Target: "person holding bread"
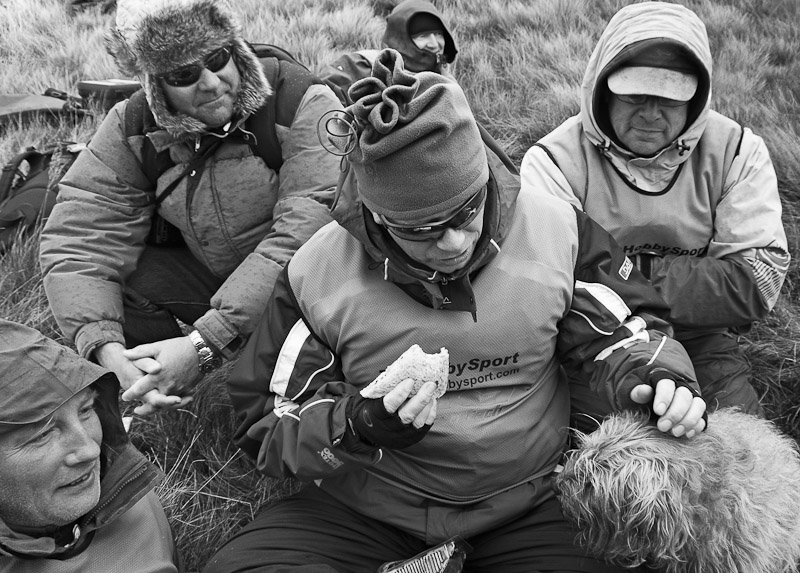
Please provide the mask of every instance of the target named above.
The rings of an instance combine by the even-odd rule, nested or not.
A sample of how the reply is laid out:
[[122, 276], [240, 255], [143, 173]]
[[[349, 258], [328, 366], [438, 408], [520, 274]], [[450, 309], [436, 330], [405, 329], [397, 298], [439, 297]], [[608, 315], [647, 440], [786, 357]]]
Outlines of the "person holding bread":
[[233, 440], [267, 476], [296, 478], [309, 484], [297, 494], [270, 505], [226, 543], [206, 566], [206, 573], [240, 571], [367, 572], [401, 570], [386, 563], [412, 559], [402, 570], [431, 571], [432, 549], [459, 547], [466, 555], [464, 571], [621, 573], [621, 568], [590, 557], [573, 542], [575, 533], [564, 519], [550, 483], [567, 444], [570, 402], [564, 371], [580, 373], [617, 408], [650, 410], [660, 430], [688, 440], [705, 428], [705, 403], [698, 392], [691, 362], [664, 319], [670, 309], [605, 230], [565, 201], [520, 190], [520, 181], [483, 142], [463, 92], [457, 83], [433, 72], [408, 73], [398, 52], [387, 48], [377, 58], [371, 75], [350, 87], [351, 107], [321, 120], [321, 139], [343, 158], [333, 222], [320, 229], [291, 259], [278, 281], [264, 314], [226, 384], [239, 422]]

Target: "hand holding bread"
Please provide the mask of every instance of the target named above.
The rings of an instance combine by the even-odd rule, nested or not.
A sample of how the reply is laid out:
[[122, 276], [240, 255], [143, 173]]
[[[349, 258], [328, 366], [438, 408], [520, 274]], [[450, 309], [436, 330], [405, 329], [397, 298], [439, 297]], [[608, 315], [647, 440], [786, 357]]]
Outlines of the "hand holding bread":
[[443, 348], [438, 354], [425, 354], [418, 345], [413, 345], [357, 395], [351, 397], [347, 409], [347, 415], [352, 433], [360, 442], [373, 446], [401, 449], [411, 446], [421, 440], [433, 424], [436, 414], [436, 399], [446, 391], [449, 360], [447, 350]]

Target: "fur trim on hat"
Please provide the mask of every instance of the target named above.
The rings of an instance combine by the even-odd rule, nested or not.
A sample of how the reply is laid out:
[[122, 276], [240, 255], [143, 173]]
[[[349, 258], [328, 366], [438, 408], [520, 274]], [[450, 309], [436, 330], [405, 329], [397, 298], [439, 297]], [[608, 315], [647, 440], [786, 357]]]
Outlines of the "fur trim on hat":
[[129, 8], [128, 4], [135, 4], [136, 0], [118, 3], [118, 24], [121, 14], [125, 15], [124, 27], [120, 26], [111, 29], [106, 36], [106, 48], [123, 74], [138, 77], [144, 88], [148, 102], [158, 125], [175, 136], [194, 135], [204, 132], [207, 127], [195, 118], [173, 111], [167, 103], [162, 85], [157, 75], [198, 61], [211, 52], [223, 46], [231, 46], [234, 60], [241, 77], [239, 92], [234, 107], [235, 116], [242, 118], [247, 117], [260, 107], [272, 92], [257, 57], [242, 38], [239, 24], [224, 2], [216, 0], [194, 0], [156, 6], [149, 11]]

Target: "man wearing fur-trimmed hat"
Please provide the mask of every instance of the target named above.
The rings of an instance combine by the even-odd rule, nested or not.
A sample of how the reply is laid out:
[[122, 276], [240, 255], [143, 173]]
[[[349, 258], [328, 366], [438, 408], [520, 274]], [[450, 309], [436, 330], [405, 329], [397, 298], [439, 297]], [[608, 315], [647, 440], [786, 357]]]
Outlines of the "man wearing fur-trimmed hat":
[[[759, 398], [750, 383], [750, 369], [736, 339], [754, 321], [764, 318], [775, 305], [790, 262], [775, 172], [763, 140], [748, 129], [710, 109], [712, 59], [705, 27], [696, 14], [681, 5], [661, 2], [644, 2], [624, 7], [611, 19], [592, 53], [583, 80], [580, 112], [535, 144], [524, 156], [521, 173], [523, 187], [538, 193], [566, 198], [605, 227], [670, 305], [675, 334], [691, 356], [702, 392], [711, 409], [736, 405], [748, 413], [762, 414]], [[589, 432], [612, 405], [593, 392], [579, 375], [571, 379], [575, 424]]]
[[[604, 230], [566, 202], [520, 190], [519, 179], [483, 141], [463, 91], [456, 82], [432, 72], [408, 73], [398, 52], [386, 49], [377, 59], [371, 76], [351, 86], [349, 112], [325, 120], [332, 151], [346, 156], [334, 219], [297, 251], [277, 283], [262, 321], [248, 342], [227, 384], [239, 424], [233, 440], [269, 477], [295, 477], [312, 485], [265, 510], [223, 547], [207, 566], [206, 573], [250, 570], [376, 572], [382, 563], [415, 559], [405, 570], [430, 570], [420, 565], [463, 546], [455, 537], [468, 541], [467, 569], [508, 573], [538, 571], [619, 572], [623, 570], [586, 556], [562, 516], [550, 484], [567, 439], [569, 397], [561, 366], [580, 369], [622, 409], [641, 408], [654, 412], [660, 430], [690, 438], [704, 429], [704, 402], [696, 392], [690, 360], [668, 333], [667, 306]], [[448, 352], [449, 374], [444, 394], [435, 380], [401, 380], [380, 399], [361, 391], [415, 344], [428, 354]], [[417, 555], [435, 547], [438, 555]]]
[[174, 573], [182, 569], [164, 509], [152, 488], [164, 477], [130, 442], [121, 419], [118, 404], [119, 383], [113, 373], [76, 355], [73, 351], [49, 339], [31, 327], [0, 319], [0, 573], [79, 573], [138, 572]]
[[[297, 248], [330, 219], [329, 212], [338, 173], [338, 160], [323, 150], [316, 135], [316, 121], [323, 112], [339, 104], [332, 92], [297, 62], [259, 55], [243, 38], [232, 8], [223, 0], [119, 0], [115, 26], [107, 35], [107, 47], [122, 72], [140, 79], [146, 99], [135, 96], [112, 109], [90, 143], [61, 182], [59, 200], [43, 232], [41, 256], [46, 293], [60, 327], [82, 355], [96, 360], [119, 375], [127, 399], [146, 399], [139, 412], [185, 403], [198, 379], [235, 355], [262, 313], [278, 274]], [[154, 233], [165, 219], [171, 225], [177, 246]]]

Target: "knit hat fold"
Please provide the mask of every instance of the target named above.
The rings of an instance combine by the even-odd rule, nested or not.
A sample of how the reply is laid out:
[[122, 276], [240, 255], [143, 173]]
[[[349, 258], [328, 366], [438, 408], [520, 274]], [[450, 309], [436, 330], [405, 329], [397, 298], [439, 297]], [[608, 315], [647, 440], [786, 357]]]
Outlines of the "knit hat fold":
[[463, 204], [488, 181], [488, 163], [480, 133], [464, 94], [456, 82], [433, 72], [410, 73], [404, 68], [402, 56], [395, 50], [385, 49], [374, 62], [371, 76], [358, 81], [350, 87], [349, 96], [354, 103], [349, 109], [355, 119], [357, 142], [348, 159], [355, 172], [363, 202], [372, 211], [390, 218], [408, 221], [428, 218]]

